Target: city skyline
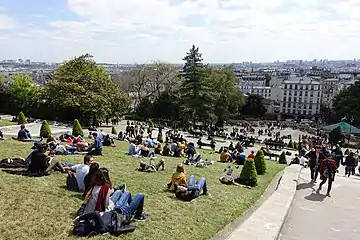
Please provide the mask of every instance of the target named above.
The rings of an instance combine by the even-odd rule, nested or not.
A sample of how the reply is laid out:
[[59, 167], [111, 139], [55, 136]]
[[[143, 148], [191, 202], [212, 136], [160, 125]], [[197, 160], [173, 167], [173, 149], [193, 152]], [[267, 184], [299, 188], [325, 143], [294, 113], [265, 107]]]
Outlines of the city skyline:
[[360, 36], [356, 30], [360, 22], [358, 15], [360, 5], [354, 0], [275, 0], [271, 1], [261, 0], [254, 1], [236, 0], [155, 0], [141, 1], [105, 0], [101, 1], [87, 0], [57, 0], [51, 1], [39, 0], [35, 2], [0, 0], [0, 39], [2, 59], [30, 59], [34, 61], [61, 62], [75, 56], [89, 52], [94, 56], [96, 61], [107, 63], [142, 63], [156, 60], [180, 64], [181, 59], [193, 44], [199, 47], [205, 62], [213, 63], [270, 62], [292, 59], [301, 59], [311, 61], [315, 59], [359, 59], [360, 50], [355, 47]]

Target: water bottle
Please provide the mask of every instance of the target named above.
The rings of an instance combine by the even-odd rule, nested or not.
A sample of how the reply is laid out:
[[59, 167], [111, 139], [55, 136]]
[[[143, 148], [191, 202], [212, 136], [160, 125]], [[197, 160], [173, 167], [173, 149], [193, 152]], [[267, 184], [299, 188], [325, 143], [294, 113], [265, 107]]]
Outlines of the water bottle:
[[228, 170], [227, 173], [228, 176], [232, 176], [232, 174], [233, 170], [231, 166], [230, 165]]

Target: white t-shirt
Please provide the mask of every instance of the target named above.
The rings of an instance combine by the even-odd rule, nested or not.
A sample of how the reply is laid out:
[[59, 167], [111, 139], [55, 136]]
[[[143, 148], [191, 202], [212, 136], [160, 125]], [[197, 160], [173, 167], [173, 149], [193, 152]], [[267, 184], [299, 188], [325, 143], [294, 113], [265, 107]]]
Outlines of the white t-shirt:
[[75, 170], [75, 174], [79, 189], [80, 192], [83, 192], [85, 189], [84, 179], [87, 174], [88, 174], [89, 170], [89, 166], [84, 164], [78, 164], [71, 167], [74, 172]]

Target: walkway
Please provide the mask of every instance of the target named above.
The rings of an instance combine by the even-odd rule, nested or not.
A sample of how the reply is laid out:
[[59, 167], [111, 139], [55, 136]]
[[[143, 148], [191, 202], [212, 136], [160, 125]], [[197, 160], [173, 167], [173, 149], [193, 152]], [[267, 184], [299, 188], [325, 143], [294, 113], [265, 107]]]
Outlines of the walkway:
[[292, 206], [279, 238], [281, 240], [292, 240], [315, 239], [337, 240], [339, 239], [354, 240], [359, 238], [360, 228], [360, 219], [358, 210], [359, 208], [358, 204], [360, 199], [360, 178], [356, 176], [352, 176], [348, 178], [343, 177], [345, 168], [341, 167], [340, 172], [336, 177], [332, 190], [332, 198], [325, 198], [326, 190], [326, 183], [319, 195], [315, 193], [319, 183], [314, 186], [308, 184], [310, 179], [309, 169], [303, 169], [299, 180], [298, 189]]

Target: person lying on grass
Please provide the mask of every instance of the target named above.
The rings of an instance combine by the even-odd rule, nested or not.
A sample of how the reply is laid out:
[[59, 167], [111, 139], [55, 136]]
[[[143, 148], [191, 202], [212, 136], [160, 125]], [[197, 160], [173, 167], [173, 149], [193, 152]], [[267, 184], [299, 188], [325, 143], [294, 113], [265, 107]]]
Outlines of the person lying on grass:
[[160, 159], [158, 163], [156, 165], [153, 158], [154, 157], [150, 158], [150, 163], [148, 164], [143, 161], [140, 161], [138, 171], [145, 172], [155, 172], [159, 170], [161, 168], [162, 171], [166, 170], [165, 169], [165, 163], [164, 159]]
[[190, 201], [200, 196], [201, 194], [206, 195], [208, 194], [207, 184], [206, 183], [206, 179], [202, 177], [197, 183], [195, 180], [195, 178], [192, 174], [189, 179], [189, 183], [186, 185], [180, 185], [176, 182], [174, 185], [175, 189], [175, 196], [180, 199], [184, 201]]
[[56, 159], [54, 155], [50, 155], [48, 156], [45, 154], [48, 149], [48, 145], [44, 143], [40, 144], [38, 144], [37, 149], [37, 151], [34, 151], [29, 158], [30, 161], [28, 169], [30, 177], [31, 176], [36, 176], [49, 175], [51, 170], [58, 170], [64, 173], [65, 173], [65, 170], [62, 165], [60, 161]]
[[187, 183], [185, 170], [184, 166], [180, 164], [180, 165], [177, 166], [176, 170], [172, 175], [170, 183], [167, 184], [169, 191], [175, 191], [175, 183], [177, 183], [179, 185], [186, 185]]

